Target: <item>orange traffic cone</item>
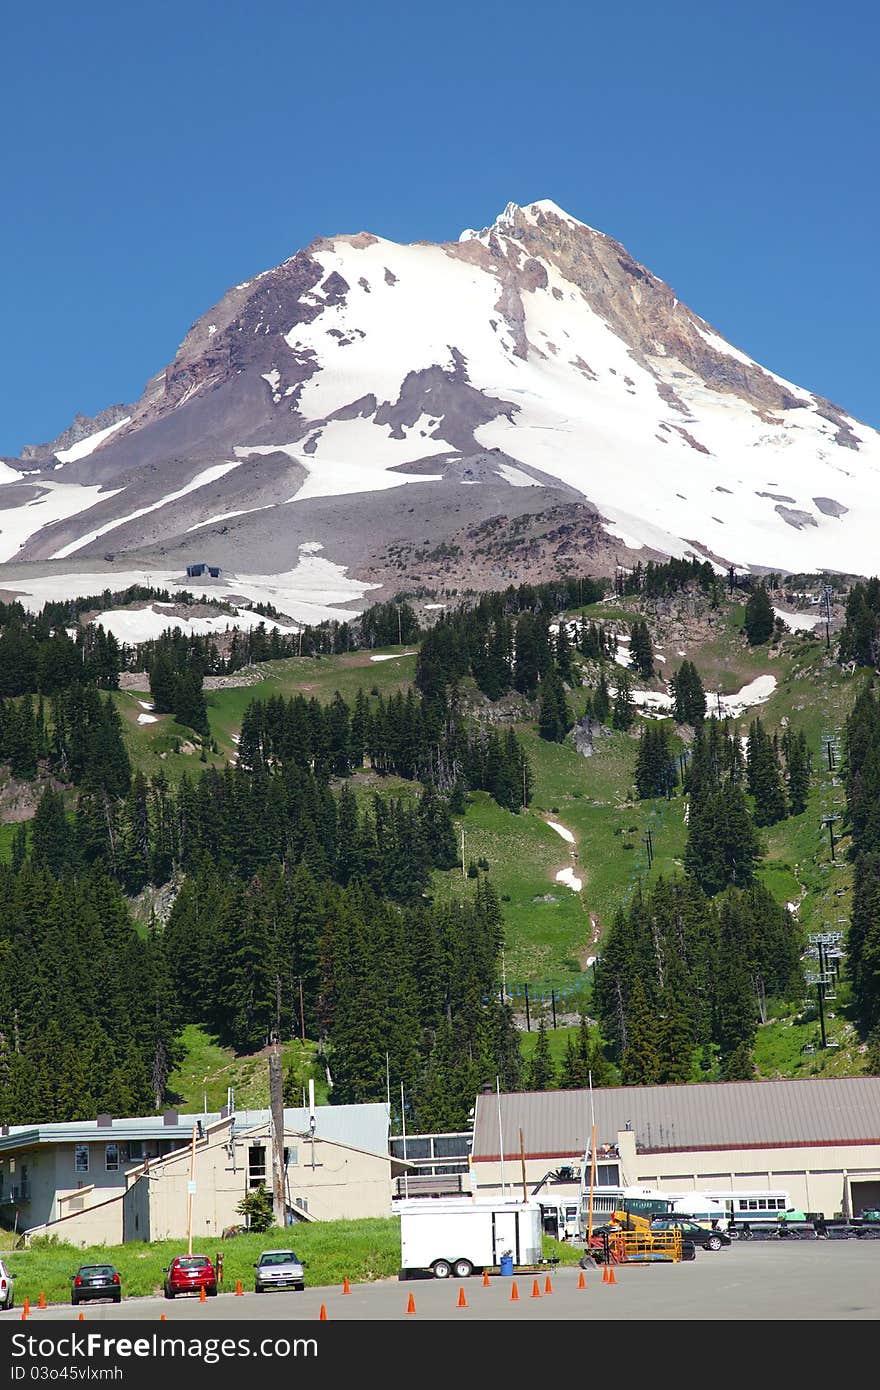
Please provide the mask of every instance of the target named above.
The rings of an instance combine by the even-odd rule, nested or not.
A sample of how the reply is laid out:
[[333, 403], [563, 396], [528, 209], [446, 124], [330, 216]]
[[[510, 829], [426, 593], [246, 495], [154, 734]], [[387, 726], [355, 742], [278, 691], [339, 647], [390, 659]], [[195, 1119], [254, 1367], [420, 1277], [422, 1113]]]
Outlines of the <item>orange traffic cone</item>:
[[408, 1314], [416, 1314], [416, 1306], [414, 1296], [412, 1292], [410, 1292], [406, 1312]]
[[512, 1283], [510, 1297], [511, 1301], [517, 1301], [519, 1298], [518, 1288], [515, 1279]]
[[616, 1276], [614, 1271], [613, 1266], [609, 1266], [608, 1280], [606, 1281], [610, 1284], [617, 1285]]
[[607, 1264], [603, 1264], [602, 1282], [607, 1283], [609, 1282], [608, 1278], [609, 1266]]
[[586, 1288], [586, 1283], [585, 1278], [584, 1271], [582, 1268], [579, 1273], [579, 1277], [577, 1286], [578, 1290]]
[[548, 1274], [545, 1281], [545, 1293], [549, 1294], [553, 1292], [552, 1284], [551, 1279]]
[[457, 1305], [460, 1308], [468, 1306], [464, 1288], [461, 1286], [459, 1291], [459, 1295]]
[[160, 1320], [167, 1320], [167, 1315], [163, 1313], [160, 1316]]
[[42, 1290], [39, 1295], [38, 1308], [45, 1309], [47, 1305], [45, 1295]]
[[538, 1280], [534, 1279], [533, 1283], [533, 1287], [531, 1295], [532, 1298], [537, 1298], [541, 1297], [541, 1292], [539, 1286]]
[[320, 1305], [319, 1320], [327, 1320], [326, 1306], [323, 1303]]
[[235, 1296], [243, 1296], [243, 1288], [241, 1280], [237, 1280], [235, 1292]]
[[488, 1270], [484, 1270], [482, 1283], [484, 1287], [490, 1287], [490, 1281], [489, 1277]]
[[21, 1317], [23, 1320], [28, 1318], [30, 1314], [30, 1302], [28, 1297], [24, 1298]]
[[204, 1286], [202, 1286], [200, 1290], [200, 1302], [206, 1302], [207, 1298]]
[[78, 1320], [85, 1320], [85, 1316], [84, 1313], [80, 1312], [78, 1316]]
[[347, 1276], [345, 1276], [343, 1282], [342, 1294], [346, 1295], [351, 1293], [349, 1278]]

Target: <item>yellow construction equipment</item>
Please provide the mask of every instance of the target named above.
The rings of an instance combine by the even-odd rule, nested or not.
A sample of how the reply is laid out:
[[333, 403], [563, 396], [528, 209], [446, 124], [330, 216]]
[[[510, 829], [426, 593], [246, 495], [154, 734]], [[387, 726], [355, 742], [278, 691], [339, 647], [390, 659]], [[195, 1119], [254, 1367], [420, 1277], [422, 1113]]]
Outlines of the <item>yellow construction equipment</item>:
[[620, 1263], [680, 1262], [682, 1258], [682, 1238], [680, 1229], [652, 1230], [650, 1222], [647, 1218], [622, 1211], [612, 1213], [611, 1224], [618, 1229], [609, 1232], [609, 1257]]

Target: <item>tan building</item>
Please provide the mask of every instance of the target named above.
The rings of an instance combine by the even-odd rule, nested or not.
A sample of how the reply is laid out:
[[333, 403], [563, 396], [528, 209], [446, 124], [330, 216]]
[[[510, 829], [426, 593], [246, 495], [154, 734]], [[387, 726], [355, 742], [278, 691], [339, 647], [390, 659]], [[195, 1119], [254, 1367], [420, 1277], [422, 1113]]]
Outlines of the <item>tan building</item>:
[[[153, 1240], [187, 1235], [191, 1194], [193, 1237], [220, 1237], [227, 1227], [245, 1224], [237, 1208], [245, 1193], [261, 1185], [272, 1188], [270, 1112], [222, 1112], [215, 1114], [115, 1119], [106, 1115], [93, 1122], [12, 1128], [0, 1135], [0, 1194], [4, 1223], [30, 1235], [51, 1233], [74, 1244], [115, 1243], [130, 1240]], [[285, 1186], [288, 1222], [390, 1215], [393, 1180], [406, 1166], [390, 1156], [388, 1107], [385, 1103], [284, 1110]]]
[[[123, 1203], [123, 1240], [158, 1240], [187, 1233], [189, 1200], [192, 1194], [192, 1235], [218, 1237], [227, 1227], [245, 1224], [236, 1207], [248, 1191], [263, 1185], [272, 1190], [272, 1144], [269, 1114], [238, 1114], [218, 1117], [192, 1145], [129, 1176], [129, 1187]], [[289, 1222], [387, 1216], [391, 1211], [392, 1177], [402, 1166], [390, 1157], [388, 1142], [388, 1106], [377, 1104], [315, 1108], [315, 1130], [311, 1130], [308, 1110], [285, 1110], [284, 1147], [286, 1166], [286, 1196]]]
[[[595, 1089], [592, 1094], [600, 1183], [607, 1187], [643, 1185], [675, 1193], [779, 1189], [789, 1192], [792, 1205], [810, 1211], [856, 1215], [863, 1209], [880, 1206], [880, 1076]], [[550, 1171], [569, 1164], [580, 1167], [591, 1141], [591, 1098], [588, 1090], [503, 1094], [482, 1094], [477, 1099], [471, 1174], [477, 1191], [520, 1190], [522, 1185], [521, 1136], [525, 1157], [525, 1185], [529, 1192]]]
[[112, 1211], [97, 1212], [126, 1193], [128, 1173], [139, 1168], [145, 1160], [154, 1161], [183, 1146], [191, 1135], [193, 1126], [202, 1124], [202, 1118], [171, 1110], [160, 1116], [120, 1119], [101, 1114], [96, 1120], [28, 1126], [1, 1126], [0, 1131], [0, 1215], [4, 1225], [22, 1231], [74, 1218], [88, 1209], [101, 1239], [117, 1218]]

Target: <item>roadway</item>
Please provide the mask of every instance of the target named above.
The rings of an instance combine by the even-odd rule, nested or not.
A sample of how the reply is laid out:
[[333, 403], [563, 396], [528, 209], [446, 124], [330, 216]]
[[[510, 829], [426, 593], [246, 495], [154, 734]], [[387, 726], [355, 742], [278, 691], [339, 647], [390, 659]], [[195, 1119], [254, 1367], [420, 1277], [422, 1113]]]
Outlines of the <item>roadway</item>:
[[[880, 1241], [739, 1243], [717, 1252], [698, 1251], [696, 1260], [676, 1265], [625, 1266], [616, 1270], [616, 1285], [603, 1284], [600, 1269], [585, 1271], [586, 1288], [578, 1289], [579, 1268], [563, 1267], [551, 1276], [553, 1292], [545, 1293], [545, 1275], [538, 1276], [539, 1297], [533, 1297], [534, 1274], [517, 1275], [518, 1300], [511, 1299], [512, 1279], [493, 1276], [487, 1289], [478, 1275], [466, 1280], [387, 1280], [353, 1286], [347, 1296], [339, 1285], [257, 1295], [249, 1288], [241, 1298], [226, 1292], [202, 1303], [194, 1296], [131, 1298], [120, 1304], [86, 1304], [77, 1309], [60, 1305], [31, 1310], [30, 1322], [77, 1320], [82, 1310], [86, 1322], [138, 1321], [157, 1322], [164, 1313], [168, 1324], [197, 1321], [229, 1324], [254, 1320], [310, 1322], [318, 1319], [323, 1303], [328, 1321], [508, 1320], [550, 1321], [703, 1320], [876, 1320], [880, 1314]], [[1, 1316], [4, 1324], [22, 1313], [20, 1306]], [[415, 1314], [406, 1312], [410, 1293], [415, 1300]], [[458, 1307], [459, 1290], [464, 1289], [467, 1306]]]

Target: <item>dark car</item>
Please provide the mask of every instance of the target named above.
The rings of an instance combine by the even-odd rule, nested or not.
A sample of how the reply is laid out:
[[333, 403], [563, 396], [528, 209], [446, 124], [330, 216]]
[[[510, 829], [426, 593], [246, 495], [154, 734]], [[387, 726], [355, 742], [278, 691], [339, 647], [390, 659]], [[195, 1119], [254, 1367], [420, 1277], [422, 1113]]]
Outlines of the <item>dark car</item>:
[[651, 1223], [651, 1230], [665, 1230], [680, 1229], [682, 1236], [682, 1240], [702, 1249], [716, 1251], [731, 1244], [730, 1237], [723, 1231], [702, 1225], [687, 1218], [670, 1216], [654, 1218]]
[[71, 1292], [71, 1302], [74, 1307], [82, 1302], [97, 1299], [109, 1299], [117, 1303], [121, 1302], [122, 1293], [120, 1275], [112, 1265], [103, 1264], [81, 1266], [73, 1277]]
[[261, 1253], [259, 1262], [255, 1264], [255, 1292], [260, 1293], [273, 1288], [291, 1288], [301, 1291], [305, 1288], [304, 1263], [292, 1250], [270, 1250]]
[[164, 1293], [166, 1298], [170, 1299], [181, 1293], [200, 1293], [203, 1288], [207, 1296], [217, 1296], [217, 1276], [211, 1260], [204, 1255], [188, 1255], [176, 1257], [169, 1266], [165, 1268]]

